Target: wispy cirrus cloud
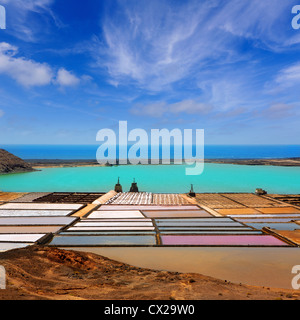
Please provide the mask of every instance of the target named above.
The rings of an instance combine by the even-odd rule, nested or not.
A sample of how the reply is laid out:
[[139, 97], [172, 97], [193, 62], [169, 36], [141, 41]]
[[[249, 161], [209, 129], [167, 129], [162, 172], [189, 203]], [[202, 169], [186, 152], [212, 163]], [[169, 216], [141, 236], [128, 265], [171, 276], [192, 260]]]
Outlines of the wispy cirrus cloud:
[[272, 119], [282, 119], [295, 115], [295, 105], [292, 105], [284, 103], [276, 103], [274, 104], [273, 104], [263, 112], [263, 116], [265, 116]]
[[211, 21], [213, 27], [217, 25], [225, 31], [239, 37], [256, 40], [256, 46], [263, 46], [269, 50], [283, 50], [287, 48], [292, 40], [296, 43], [295, 36], [291, 27], [291, 21], [292, 17], [291, 12], [292, 7], [296, 4], [294, 0], [288, 0], [284, 1], [276, 0], [263, 0], [265, 1], [256, 0], [248, 1], [233, 0], [229, 1], [218, 1], [221, 6]]
[[141, 88], [156, 92], [164, 90], [173, 84], [188, 78], [190, 82], [193, 78], [198, 79], [202, 72], [208, 67], [229, 64], [242, 60], [248, 60], [250, 53], [241, 51], [239, 41], [250, 40], [255, 42], [254, 46], [260, 46], [270, 50], [281, 50], [288, 49], [287, 43], [295, 35], [290, 33], [291, 8], [293, 1], [268, 0], [264, 1], [258, 0], [246, 1], [234, 0], [230, 1], [218, 0], [189, 1], [172, 3], [171, 7], [168, 1], [141, 1], [116, 1], [117, 9], [113, 15], [110, 13], [103, 22], [103, 38], [95, 40], [92, 46], [92, 51], [100, 67], [106, 69], [110, 77], [109, 83], [127, 84], [132, 83]]
[[6, 7], [7, 17], [7, 32], [20, 39], [24, 41], [35, 42], [39, 40], [38, 34], [45, 34], [47, 30], [47, 25], [50, 20], [57, 26], [62, 26], [62, 23], [54, 13], [51, 8], [51, 6], [55, 0], [2, 0], [1, 3]]
[[111, 78], [122, 83], [125, 80], [133, 81], [142, 87], [155, 91], [159, 91], [165, 87], [187, 76], [196, 62], [200, 62], [211, 55], [215, 49], [216, 56], [224, 47], [219, 45], [220, 38], [215, 37], [213, 41], [209, 40], [210, 35], [206, 33], [207, 25], [206, 17], [212, 9], [213, 3], [205, 1], [200, 4], [193, 1], [182, 5], [169, 6], [166, 1], [153, 1], [149, 2], [141, 1], [126, 3], [126, 6], [119, 2], [121, 14], [105, 19], [103, 26], [103, 33], [105, 41], [105, 47], [101, 42], [94, 52], [99, 64], [106, 67]]
[[293, 64], [282, 69], [278, 74], [275, 79], [275, 83], [276, 83], [281, 86], [286, 87], [294, 86], [295, 85], [299, 85], [300, 81], [300, 62]]
[[135, 115], [148, 116], [156, 118], [161, 117], [166, 114], [170, 114], [177, 115], [182, 113], [187, 114], [194, 115], [199, 114], [204, 115], [209, 113], [213, 110], [213, 106], [209, 104], [204, 103], [189, 99], [190, 100], [185, 100], [174, 103], [168, 103], [163, 101], [161, 102], [157, 102], [146, 104], [137, 104], [133, 106], [130, 110], [131, 113]]
[[299, 100], [298, 94], [298, 90], [300, 83], [300, 61], [295, 63], [291, 63], [280, 69], [273, 76], [270, 80], [265, 83], [264, 89], [266, 93], [273, 95], [279, 94], [282, 96], [284, 95], [292, 99], [296, 96], [296, 99]]

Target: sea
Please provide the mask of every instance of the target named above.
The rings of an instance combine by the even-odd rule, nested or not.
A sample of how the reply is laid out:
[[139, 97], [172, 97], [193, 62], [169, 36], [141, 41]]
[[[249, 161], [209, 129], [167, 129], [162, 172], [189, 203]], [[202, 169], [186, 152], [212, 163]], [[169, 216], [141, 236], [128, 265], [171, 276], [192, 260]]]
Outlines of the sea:
[[[65, 191], [76, 192], [106, 192], [113, 189], [119, 177], [124, 191], [129, 191], [131, 183], [135, 180], [140, 191], [164, 193], [186, 193], [193, 187], [195, 192], [254, 192], [256, 188], [263, 188], [269, 193], [300, 194], [300, 167], [258, 166], [223, 164], [205, 163], [203, 173], [199, 175], [186, 175], [187, 165], [123, 165], [107, 167], [82, 167], [60, 168], [46, 168], [36, 172], [0, 175], [0, 190], [4, 191], [19, 192], [61, 192]], [[34, 159], [89, 160], [96, 160], [97, 145], [1, 145], [0, 147], [20, 157], [25, 160]], [[205, 147], [204, 155], [206, 159], [250, 159], [287, 158], [300, 157], [300, 145], [236, 146], [223, 146], [210, 145]]]
[[[204, 148], [204, 155], [206, 159], [251, 159], [260, 158], [258, 159], [285, 158], [300, 157], [300, 145], [206, 145]], [[96, 153], [99, 145], [0, 145], [0, 147], [8, 151], [25, 160], [32, 159], [56, 159], [71, 160], [78, 159], [78, 160], [91, 159], [96, 160]], [[172, 156], [175, 147], [171, 146], [171, 154]], [[150, 146], [149, 148], [149, 154], [151, 154]], [[130, 144], [127, 148], [131, 148]]]

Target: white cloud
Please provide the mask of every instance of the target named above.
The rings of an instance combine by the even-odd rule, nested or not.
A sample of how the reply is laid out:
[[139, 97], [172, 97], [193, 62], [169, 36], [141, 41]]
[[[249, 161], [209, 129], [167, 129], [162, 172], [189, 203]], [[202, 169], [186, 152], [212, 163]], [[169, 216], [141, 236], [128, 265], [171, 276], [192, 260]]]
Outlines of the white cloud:
[[270, 120], [280, 120], [285, 119], [291, 117], [297, 117], [297, 110], [296, 105], [289, 104], [279, 102], [281, 103], [276, 103], [272, 104], [265, 109], [258, 113], [258, 112], [254, 113], [253, 116], [257, 117], [261, 117], [265, 120], [269, 119]]
[[300, 62], [297, 63], [292, 65], [285, 68], [280, 71], [275, 80], [276, 83], [282, 86], [286, 87], [295, 85], [299, 85], [300, 81]]
[[[51, 9], [51, 5], [53, 4], [54, 0], [1, 0], [1, 4], [3, 4], [6, 8], [7, 14], [13, 18], [9, 20], [9, 26], [6, 31], [7, 32], [24, 41], [34, 42], [38, 41], [37, 33], [38, 34], [42, 32], [44, 36], [48, 29], [47, 18], [51, 18], [57, 26], [61, 26], [61, 23], [57, 17], [56, 17]], [[37, 14], [34, 20], [32, 16], [29, 17], [30, 14]], [[41, 28], [39, 24], [43, 20], [43, 27]]]
[[[18, 48], [8, 43], [2, 42], [0, 45], [0, 74], [4, 74], [10, 77], [16, 81], [20, 84], [25, 87], [42, 86], [49, 85], [53, 83], [62, 86], [74, 86], [80, 83], [80, 79], [78, 78], [69, 71], [63, 68], [59, 69], [56, 76], [55, 75], [56, 71], [52, 67], [45, 63], [40, 63], [33, 60], [22, 57], [18, 57]], [[81, 78], [85, 81], [92, 79], [88, 76], [84, 76]]]
[[108, 18], [104, 21], [103, 30], [104, 38], [106, 43], [105, 48], [100, 41], [93, 46], [94, 54], [100, 65], [106, 67], [112, 79], [121, 84], [125, 80], [133, 80], [141, 86], [154, 91], [159, 91], [164, 87], [187, 76], [196, 63], [210, 56], [214, 50], [217, 54], [224, 50], [219, 48], [219, 38], [215, 37], [213, 42], [207, 32], [206, 18], [209, 14], [211, 6], [206, 3], [193, 2], [189, 4], [169, 6], [166, 1], [153, 1], [147, 2], [137, 2], [132, 6], [121, 7], [124, 13], [118, 19]]
[[167, 106], [165, 102], [154, 102], [156, 103], [151, 103], [146, 105], [138, 104], [137, 104], [130, 109], [130, 112], [135, 115], [141, 115], [153, 117], [161, 117], [167, 110]]
[[298, 94], [298, 90], [300, 83], [300, 61], [289, 65], [283, 68], [276, 73], [271, 80], [266, 82], [264, 86], [264, 91], [268, 94], [274, 95], [279, 94], [283, 97], [284, 93], [289, 101], [294, 98], [297, 102], [299, 99]]
[[21, 10], [27, 10], [31, 11], [40, 12], [41, 9], [45, 9], [54, 2], [52, 1], [54, 0], [25, 0], [27, 1], [21, 0], [1, 0], [1, 3], [5, 5], [6, 6], [13, 5]]
[[62, 86], [74, 86], [80, 83], [80, 79], [78, 78], [70, 72], [66, 70], [63, 68], [62, 68], [58, 70], [58, 71], [56, 79], [56, 83]]
[[39, 63], [32, 60], [26, 59], [22, 57], [17, 57], [18, 49], [14, 46], [7, 43], [2, 42], [0, 45], [0, 73], [5, 74], [9, 76], [15, 80], [20, 84], [26, 87], [37, 86], [41, 86], [45, 85], [50, 84], [53, 76], [52, 70], [47, 64], [43, 63]]
[[4, 113], [4, 111], [0, 109], [0, 118], [3, 117]]
[[211, 21], [213, 27], [218, 24], [220, 28], [227, 32], [240, 37], [258, 40], [258, 44], [263, 45], [270, 49], [277, 50], [285, 47], [290, 36], [289, 32], [291, 29], [291, 18], [292, 20], [291, 10], [293, 6], [293, 0], [282, 1], [280, 0], [253, 0], [249, 1], [231, 0], [224, 5], [220, 6], [220, 9]]
[[132, 114], [145, 116], [155, 117], [159, 118], [166, 114], [172, 114], [177, 115], [181, 113], [190, 114], [197, 115], [195, 114], [200, 114], [204, 115], [209, 113], [213, 110], [213, 106], [209, 104], [203, 103], [191, 99], [189, 100], [185, 100], [175, 103], [168, 104], [162, 101], [160, 102], [156, 102], [145, 105], [137, 104], [129, 110]]
[[242, 60], [249, 61], [249, 52], [241, 53], [238, 43], [243, 38], [256, 40], [256, 44], [272, 50], [285, 49], [292, 35], [288, 34], [290, 29], [291, 7], [290, 1], [272, 0], [257, 0], [245, 1], [237, 0], [225, 1], [221, 0], [185, 1], [170, 5], [169, 1], [159, 0], [127, 2], [125, 6], [121, 0], [116, 2], [120, 7], [115, 16], [110, 16], [105, 19], [103, 25], [103, 33], [105, 42], [97, 40], [91, 45], [93, 53], [101, 68], [106, 67], [111, 78], [110, 83], [116, 82], [120, 85], [133, 82], [142, 88], [154, 91], [161, 91], [178, 81], [188, 78], [197, 77], [207, 67], [216, 66]]
[[206, 114], [212, 111], [213, 109], [212, 105], [206, 103], [202, 103], [189, 99], [191, 100], [184, 100], [180, 102], [174, 103], [168, 106], [170, 112], [176, 114], [180, 113], [195, 114]]

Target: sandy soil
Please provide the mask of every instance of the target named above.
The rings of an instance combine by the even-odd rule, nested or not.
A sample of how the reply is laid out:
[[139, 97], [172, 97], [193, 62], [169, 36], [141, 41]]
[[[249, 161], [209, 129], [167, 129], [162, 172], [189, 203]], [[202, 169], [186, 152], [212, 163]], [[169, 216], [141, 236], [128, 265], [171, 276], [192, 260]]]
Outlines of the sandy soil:
[[54, 168], [75, 167], [91, 167], [95, 166], [100, 167], [105, 165], [100, 164], [95, 160], [58, 160], [60, 159], [54, 160], [43, 159], [39, 159], [37, 160], [27, 160], [29, 164], [33, 166], [32, 167], [37, 170], [45, 168]]
[[[205, 159], [205, 163], [229, 164], [244, 165], [259, 165], [280, 166], [296, 166], [296, 167], [300, 166], [300, 158], [283, 158], [281, 159]], [[45, 159], [43, 160], [28, 160], [29, 164], [35, 169], [37, 170], [45, 168], [52, 168], [73, 167], [81, 167], [102, 166], [106, 165], [100, 165], [97, 161], [93, 160], [49, 160]]]
[[1, 192], [0, 190], [0, 203], [5, 202], [7, 202], [15, 200], [26, 194], [27, 193], [21, 193], [5, 192]]
[[235, 299], [252, 300], [300, 300], [300, 291], [277, 289], [242, 285], [228, 282], [197, 274], [183, 274], [172, 272], [150, 270], [134, 267], [105, 258], [94, 254], [63, 250], [55, 248], [33, 246], [26, 248], [0, 253], [0, 265], [4, 266], [6, 270], [7, 285], [5, 290], [0, 290], [0, 300], [27, 300], [35, 299], [72, 300], [76, 299], [121, 300], [204, 300], [231, 300]]
[[296, 166], [296, 167], [300, 166], [300, 158], [284, 158], [282, 159], [206, 159], [205, 162], [208, 163], [230, 164], [247, 165], [258, 165], [279, 166]]

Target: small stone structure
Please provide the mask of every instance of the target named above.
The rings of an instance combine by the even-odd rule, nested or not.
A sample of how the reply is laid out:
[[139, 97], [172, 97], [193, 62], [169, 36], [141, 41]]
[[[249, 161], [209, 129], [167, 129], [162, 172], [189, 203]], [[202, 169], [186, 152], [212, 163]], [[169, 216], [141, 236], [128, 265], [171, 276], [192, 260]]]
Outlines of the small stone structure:
[[116, 185], [115, 186], [115, 190], [114, 188], [115, 192], [120, 193], [118, 192], [122, 192], [122, 187], [119, 180], [119, 176], [118, 179], [118, 181]]
[[137, 184], [135, 181], [135, 178], [133, 182], [131, 185], [130, 192], [139, 192]]

